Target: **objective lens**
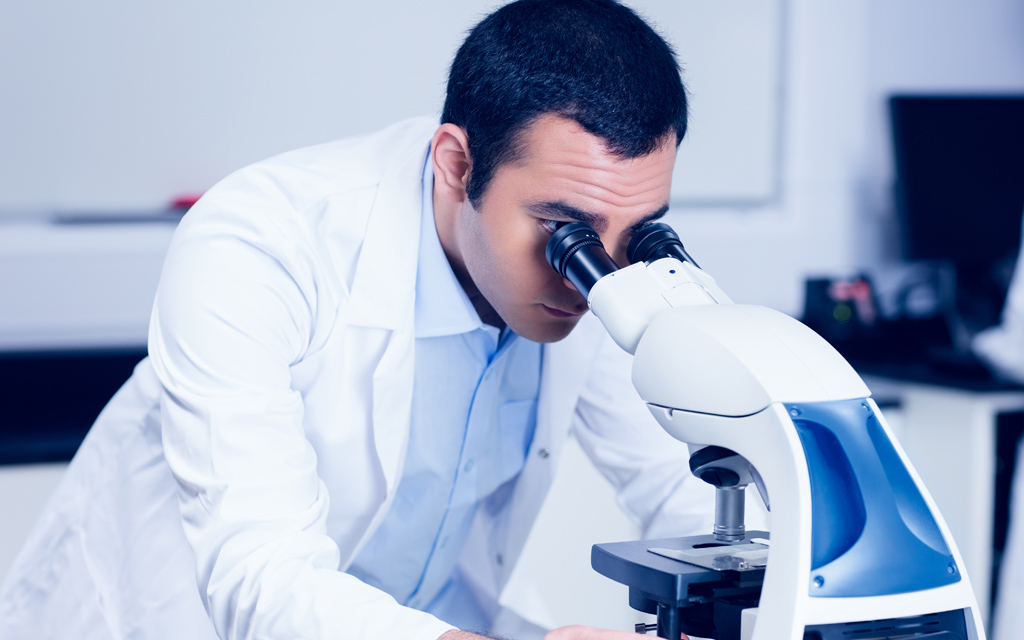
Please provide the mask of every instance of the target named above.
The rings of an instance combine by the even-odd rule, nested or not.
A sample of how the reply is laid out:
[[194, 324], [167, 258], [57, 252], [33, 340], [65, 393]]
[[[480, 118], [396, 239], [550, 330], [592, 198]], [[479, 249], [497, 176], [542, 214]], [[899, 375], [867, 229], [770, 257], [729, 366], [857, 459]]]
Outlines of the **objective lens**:
[[638, 262], [649, 263], [665, 257], [674, 257], [681, 261], [689, 262], [699, 268], [699, 266], [685, 250], [677, 234], [669, 225], [662, 223], [653, 223], [642, 227], [634, 236], [627, 247], [627, 255], [631, 264]]
[[605, 250], [596, 232], [584, 222], [576, 222], [562, 226], [553, 234], [546, 247], [546, 258], [550, 265], [564, 278], [568, 279], [585, 298], [589, 298], [590, 290], [599, 279], [619, 269]]

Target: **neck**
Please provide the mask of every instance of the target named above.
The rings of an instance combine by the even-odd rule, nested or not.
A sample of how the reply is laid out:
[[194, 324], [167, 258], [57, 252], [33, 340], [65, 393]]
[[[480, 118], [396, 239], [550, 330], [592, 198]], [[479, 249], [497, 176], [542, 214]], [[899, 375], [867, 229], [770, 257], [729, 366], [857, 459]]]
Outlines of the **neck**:
[[[483, 323], [502, 329], [506, 327], [505, 323], [480, 291], [473, 281], [457, 248], [457, 244], [454, 240], [454, 224], [460, 208], [465, 205], [451, 202], [440, 197], [435, 189], [432, 196], [433, 200], [434, 216], [438, 237], [447, 260], [460, 284]], [[474, 215], [474, 211], [460, 213]]]

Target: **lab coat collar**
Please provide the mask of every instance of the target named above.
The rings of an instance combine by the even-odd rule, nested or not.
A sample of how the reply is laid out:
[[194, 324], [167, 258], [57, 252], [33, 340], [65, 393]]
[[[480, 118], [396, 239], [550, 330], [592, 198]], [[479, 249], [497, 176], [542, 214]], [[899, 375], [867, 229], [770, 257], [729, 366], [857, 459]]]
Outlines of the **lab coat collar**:
[[394, 494], [406, 452], [414, 375], [414, 317], [416, 272], [421, 220], [422, 172], [433, 129], [428, 132], [421, 121], [409, 124], [392, 142], [388, 167], [377, 187], [353, 279], [346, 320], [347, 330], [390, 331], [386, 346], [374, 369], [372, 377], [372, 420], [375, 445], [385, 481], [386, 498], [372, 528], [386, 510]]
[[471, 301], [459, 283], [444, 252], [437, 233], [432, 197], [433, 193], [433, 171], [428, 153], [423, 175], [423, 189], [422, 216], [417, 274], [415, 312], [415, 338], [428, 338], [455, 335], [485, 328]]
[[412, 324], [414, 306], [417, 256], [419, 247], [421, 200], [420, 179], [429, 145], [429, 138], [424, 140], [421, 127], [412, 127], [406, 133], [405, 139], [397, 141], [391, 167], [384, 175], [377, 187], [351, 288], [349, 310], [346, 322], [349, 326], [372, 327], [395, 330]]

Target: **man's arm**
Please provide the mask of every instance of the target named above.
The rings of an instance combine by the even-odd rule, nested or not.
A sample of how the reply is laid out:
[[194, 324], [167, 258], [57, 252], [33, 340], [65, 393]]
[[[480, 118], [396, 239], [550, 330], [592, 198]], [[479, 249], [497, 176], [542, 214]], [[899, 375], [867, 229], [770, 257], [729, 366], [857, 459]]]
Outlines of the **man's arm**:
[[451, 627], [430, 615], [398, 605], [390, 596], [338, 570], [341, 550], [327, 531], [328, 493], [318, 473], [316, 452], [306, 434], [306, 406], [301, 392], [292, 385], [291, 365], [301, 359], [312, 337], [319, 282], [299, 238], [269, 225], [269, 216], [253, 214], [232, 201], [199, 204], [180, 229], [169, 252], [156, 301], [150, 335], [150, 358], [163, 387], [161, 406], [163, 454], [179, 487], [179, 506], [184, 533], [194, 553], [198, 593], [219, 636], [227, 640], [252, 637], [335, 637], [401, 640], [436, 638]]

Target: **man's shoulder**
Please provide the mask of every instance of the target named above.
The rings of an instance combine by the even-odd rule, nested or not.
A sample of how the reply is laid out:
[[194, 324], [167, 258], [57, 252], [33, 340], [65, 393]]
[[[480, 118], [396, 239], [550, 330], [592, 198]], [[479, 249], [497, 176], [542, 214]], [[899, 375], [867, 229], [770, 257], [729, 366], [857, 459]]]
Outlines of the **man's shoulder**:
[[309, 172], [323, 171], [330, 176], [337, 176], [340, 171], [346, 174], [360, 174], [379, 175], [386, 172], [396, 164], [405, 162], [411, 154], [424, 157], [434, 132], [439, 125], [436, 117], [426, 116], [403, 120], [378, 131], [356, 135], [283, 153], [251, 166], [256, 167], [300, 167]]
[[379, 131], [340, 139], [283, 153], [247, 166], [231, 174], [208, 192], [209, 199], [227, 199], [272, 207], [277, 210], [301, 211], [326, 199], [376, 188], [385, 178], [398, 172], [408, 173], [408, 182], [412, 185], [418, 182], [432, 135], [438, 125], [435, 117], [422, 117], [404, 120]]
[[[422, 191], [422, 170], [437, 119], [420, 118], [404, 121], [379, 132], [296, 150], [251, 165], [228, 176], [205, 194], [180, 223], [170, 252], [189, 242], [205, 243], [212, 238], [236, 241], [271, 256], [298, 279], [300, 273], [318, 274], [338, 283], [337, 289], [353, 286], [356, 256], [360, 255], [371, 215], [394, 213], [393, 201], [399, 194], [401, 203], [414, 202], [414, 207], [400, 207], [399, 217], [411, 217], [417, 224]], [[397, 225], [399, 234], [414, 234], [419, 224]]]

